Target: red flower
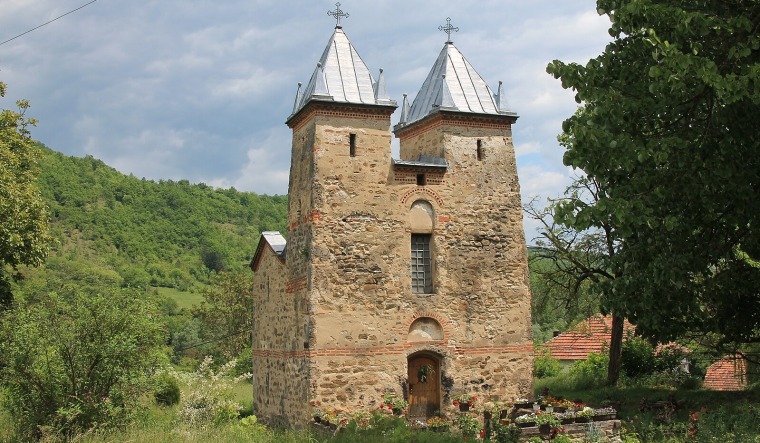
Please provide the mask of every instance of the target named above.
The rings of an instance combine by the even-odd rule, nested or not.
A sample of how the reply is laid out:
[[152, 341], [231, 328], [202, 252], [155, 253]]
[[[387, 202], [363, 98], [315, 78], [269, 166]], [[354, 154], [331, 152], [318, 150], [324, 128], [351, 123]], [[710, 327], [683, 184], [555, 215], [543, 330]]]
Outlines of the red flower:
[[456, 400], [454, 400], [453, 403], [453, 405], [458, 406], [461, 404]]
[[472, 401], [468, 401], [468, 406], [472, 407], [473, 406], [473, 402]]
[[472, 399], [473, 401], [477, 401], [477, 397], [475, 396], [473, 396]]
[[479, 435], [481, 439], [482, 438], [485, 436], [486, 432], [486, 431], [484, 428], [483, 430], [481, 430]]

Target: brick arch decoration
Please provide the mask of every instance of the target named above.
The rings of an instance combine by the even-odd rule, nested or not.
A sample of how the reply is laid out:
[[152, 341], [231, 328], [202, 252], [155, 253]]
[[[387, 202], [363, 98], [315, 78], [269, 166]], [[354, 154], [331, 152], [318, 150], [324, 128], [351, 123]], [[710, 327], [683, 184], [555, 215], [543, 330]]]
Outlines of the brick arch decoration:
[[[419, 318], [431, 318], [439, 323], [442, 329], [443, 335], [443, 339], [433, 341], [436, 343], [445, 343], [448, 337], [450, 337], [451, 331], [453, 327], [449, 319], [437, 313], [428, 311], [421, 312], [416, 312], [403, 323], [406, 324], [406, 330], [402, 332], [408, 334], [412, 324]], [[412, 342], [408, 344], [413, 346], [422, 343], [428, 343], [426, 342]]]
[[[417, 196], [422, 198], [416, 198], [415, 201], [420, 199], [427, 200], [431, 199], [436, 202], [439, 207], [443, 206], [443, 198], [437, 193], [428, 187], [422, 186], [418, 186], [407, 191], [402, 195], [400, 200], [402, 204], [406, 205], [409, 199], [413, 196]], [[434, 208], [437, 212], [439, 208]]]

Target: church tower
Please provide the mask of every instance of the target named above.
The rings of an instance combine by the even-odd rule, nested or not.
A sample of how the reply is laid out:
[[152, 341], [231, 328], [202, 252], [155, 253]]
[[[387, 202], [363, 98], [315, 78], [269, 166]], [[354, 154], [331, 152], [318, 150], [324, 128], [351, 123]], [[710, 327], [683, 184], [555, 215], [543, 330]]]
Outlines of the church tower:
[[532, 389], [532, 351], [527, 263], [511, 127], [518, 117], [507, 110], [501, 86], [495, 95], [449, 39], [411, 106], [404, 97], [401, 122], [393, 129], [401, 144], [400, 159], [391, 159], [390, 118], [397, 106], [387, 95], [382, 69], [376, 81], [339, 24], [345, 14], [337, 8], [338, 24], [306, 87], [299, 87], [292, 115], [286, 121], [293, 132], [287, 240], [278, 232], [264, 232], [251, 264], [255, 274], [253, 350], [254, 370], [254, 413], [265, 422], [289, 426], [306, 424], [316, 406], [349, 411], [377, 409], [382, 394], [393, 393], [409, 401], [408, 417], [422, 420], [451, 408], [452, 396], [465, 393], [502, 401], [529, 396]]

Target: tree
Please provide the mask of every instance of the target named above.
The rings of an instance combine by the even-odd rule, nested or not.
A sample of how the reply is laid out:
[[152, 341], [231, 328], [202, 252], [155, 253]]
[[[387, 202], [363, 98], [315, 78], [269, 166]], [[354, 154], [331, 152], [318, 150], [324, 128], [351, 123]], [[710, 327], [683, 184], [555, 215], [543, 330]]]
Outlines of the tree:
[[205, 289], [202, 294], [204, 299], [193, 311], [194, 316], [201, 320], [210, 339], [219, 339], [219, 347], [227, 358], [237, 357], [244, 349], [249, 348], [253, 323], [253, 280], [251, 272], [246, 268], [236, 271], [223, 272], [214, 276], [211, 285]]
[[[33, 119], [26, 118], [24, 114], [30, 105], [24, 100], [16, 102], [20, 112], [0, 109], [0, 309], [9, 307], [12, 299], [10, 283], [7, 267], [15, 270], [19, 265], [39, 266], [47, 256], [51, 240], [48, 231], [48, 219], [47, 208], [35, 184], [39, 171], [40, 151], [30, 136], [28, 128], [36, 123]], [[5, 97], [6, 85], [0, 81], [0, 97]]]
[[[555, 302], [559, 301], [567, 307], [577, 309], [582, 305], [594, 305], [606, 312], [611, 312], [613, 318], [608, 360], [607, 383], [614, 386], [617, 382], [621, 371], [624, 317], [603, 303], [606, 299], [604, 292], [610, 286], [598, 284], [622, 277], [622, 269], [616, 267], [614, 259], [619, 246], [612, 220], [599, 220], [597, 225], [581, 230], [576, 229], [561, 213], [566, 206], [583, 207], [595, 204], [605, 193], [593, 178], [579, 177], [565, 191], [564, 197], [541, 209], [532, 202], [525, 206], [526, 213], [540, 223], [539, 234], [531, 261], [531, 273], [540, 277], [544, 284], [553, 294]], [[560, 143], [568, 145], [568, 137], [560, 137]], [[543, 263], [536, 267], [537, 259]]]
[[104, 294], [76, 292], [59, 295], [49, 294], [30, 306], [18, 305], [6, 311], [0, 319], [0, 348], [4, 363], [0, 378], [7, 410], [19, 427], [18, 431], [25, 439], [40, 438], [47, 432], [66, 438], [96, 426], [114, 426], [124, 423], [148, 386], [147, 378], [165, 358], [162, 349], [165, 339], [155, 305], [137, 290], [117, 290]]
[[558, 221], [576, 229], [600, 228], [605, 221], [612, 221], [619, 246], [611, 265], [624, 273], [618, 278], [607, 280], [603, 303], [614, 311], [629, 318], [646, 336], [664, 341], [688, 335], [706, 339], [720, 349], [745, 349], [760, 342], [760, 230], [760, 203], [760, 163], [757, 122], [760, 111], [760, 3], [756, 0], [598, 0], [598, 12], [610, 16], [612, 41], [601, 55], [584, 65], [553, 61], [546, 70], [572, 89], [583, 109], [562, 123], [569, 144], [564, 156], [565, 164], [582, 170], [606, 191], [596, 202], [583, 206], [571, 201], [557, 209]]

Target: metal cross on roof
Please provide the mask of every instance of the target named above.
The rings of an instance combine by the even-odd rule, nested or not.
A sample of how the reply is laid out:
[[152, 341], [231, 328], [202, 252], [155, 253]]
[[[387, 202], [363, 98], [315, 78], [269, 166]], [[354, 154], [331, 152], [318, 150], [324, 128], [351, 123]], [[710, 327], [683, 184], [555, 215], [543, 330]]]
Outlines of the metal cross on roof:
[[451, 33], [452, 31], [456, 32], [460, 31], [458, 27], [454, 27], [450, 24], [451, 20], [448, 16], [447, 18], [447, 22], [446, 26], [439, 26], [438, 29], [447, 33], [447, 43], [451, 43]]
[[336, 18], [337, 22], [336, 24], [336, 28], [340, 28], [340, 20], [342, 17], [346, 18], [350, 17], [348, 13], [344, 13], [340, 8], [341, 3], [336, 3], [336, 10], [334, 11], [328, 11], [327, 14]]

